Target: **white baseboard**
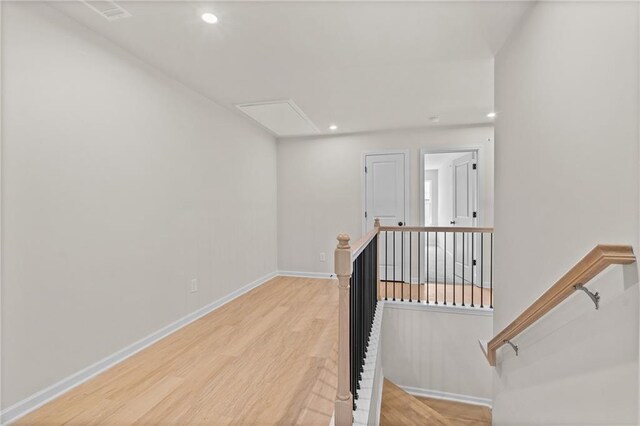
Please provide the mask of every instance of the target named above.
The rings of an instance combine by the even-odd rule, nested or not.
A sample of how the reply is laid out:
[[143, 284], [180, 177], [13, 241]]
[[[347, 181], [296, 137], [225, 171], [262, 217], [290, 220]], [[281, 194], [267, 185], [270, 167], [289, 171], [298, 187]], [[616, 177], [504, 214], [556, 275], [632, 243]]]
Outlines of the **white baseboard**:
[[149, 346], [167, 336], [227, 303], [274, 278], [278, 274], [274, 272], [262, 277], [174, 322], [109, 356], [20, 401], [0, 412], [0, 424], [6, 424], [16, 420], [75, 387], [83, 383]]
[[385, 303], [385, 308], [391, 309], [414, 310], [429, 311], [439, 313], [445, 313], [460, 314], [482, 316], [493, 316], [493, 310], [488, 308], [472, 307], [468, 305], [464, 306], [458, 305], [454, 306], [450, 304], [446, 305], [441, 303], [437, 305], [433, 303], [425, 304], [427, 303], [414, 301], [410, 302], [408, 300], [402, 301], [397, 301], [387, 300]]
[[330, 273], [312, 272], [285, 271], [278, 271], [277, 274], [279, 276], [297, 277], [312, 278], [319, 278], [326, 279], [335, 278], [335, 274]]
[[423, 397], [446, 400], [469, 404], [485, 406], [492, 409], [492, 400], [488, 398], [483, 398], [467, 395], [458, 394], [446, 392], [399, 385], [404, 391], [414, 396]]

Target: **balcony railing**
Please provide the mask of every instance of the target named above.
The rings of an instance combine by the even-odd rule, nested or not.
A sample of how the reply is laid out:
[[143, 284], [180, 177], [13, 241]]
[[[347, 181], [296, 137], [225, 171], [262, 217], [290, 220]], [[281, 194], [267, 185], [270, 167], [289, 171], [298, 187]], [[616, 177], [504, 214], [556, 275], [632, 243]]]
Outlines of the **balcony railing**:
[[381, 226], [379, 230], [380, 263], [379, 267], [380, 285], [379, 292], [382, 300], [403, 301], [437, 305], [488, 308], [493, 308], [493, 228], [459, 227], [425, 227]]
[[340, 234], [335, 252], [335, 269], [339, 287], [339, 337], [338, 388], [335, 405], [335, 425], [351, 425], [353, 421], [353, 411], [356, 407], [364, 365], [376, 310], [382, 301], [389, 301], [489, 309], [493, 307], [493, 228], [396, 227], [384, 226], [376, 218], [374, 228], [351, 247], [349, 235]]

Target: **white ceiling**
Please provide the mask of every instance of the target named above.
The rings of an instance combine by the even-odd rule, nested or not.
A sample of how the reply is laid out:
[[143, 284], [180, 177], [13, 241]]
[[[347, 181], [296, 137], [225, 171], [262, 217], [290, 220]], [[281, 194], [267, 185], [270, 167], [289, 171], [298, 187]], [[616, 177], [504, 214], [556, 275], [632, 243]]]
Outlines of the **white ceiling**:
[[[55, 7], [183, 83], [230, 109], [237, 104], [292, 99], [323, 133], [330, 133], [329, 124], [339, 125], [337, 132], [353, 132], [434, 125], [428, 117], [440, 116], [439, 125], [479, 123], [487, 122], [486, 114], [493, 109], [493, 59], [496, 52], [530, 6], [529, 2], [212, 2], [161, 1], [131, 2], [119, 1], [133, 17], [109, 22], [80, 2], [57, 2]], [[207, 25], [199, 17], [205, 11], [214, 12], [220, 20], [216, 25]]]

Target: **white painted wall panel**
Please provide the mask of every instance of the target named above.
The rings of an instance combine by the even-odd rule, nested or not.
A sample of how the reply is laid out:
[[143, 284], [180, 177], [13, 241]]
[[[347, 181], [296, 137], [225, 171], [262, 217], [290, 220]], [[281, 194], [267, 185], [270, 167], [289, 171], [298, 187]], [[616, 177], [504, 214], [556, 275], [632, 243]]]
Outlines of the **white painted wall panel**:
[[[597, 243], [631, 244], [639, 254], [639, 70], [639, 6], [637, 2], [539, 2], [496, 57], [496, 151], [495, 333], [504, 328]], [[520, 356], [516, 358], [508, 347], [499, 351], [494, 377], [494, 423], [498, 425], [527, 424], [638, 424], [638, 280], [637, 265], [611, 268], [588, 285], [592, 291], [599, 291], [602, 297], [600, 312], [584, 294], [576, 294], [514, 341], [520, 346]]]
[[478, 344], [478, 339], [489, 340], [492, 334], [493, 316], [454, 313], [443, 310], [406, 309], [390, 303], [386, 303], [383, 324], [383, 368], [385, 376], [398, 385], [442, 393], [454, 394], [487, 401], [491, 399], [492, 372]]
[[[3, 136], [2, 181], [2, 407], [8, 406], [269, 273], [276, 269], [276, 151], [274, 139], [239, 115], [226, 110], [169, 79], [41, 2], [4, 3], [2, 19]], [[189, 293], [190, 279], [198, 278], [198, 293]]]

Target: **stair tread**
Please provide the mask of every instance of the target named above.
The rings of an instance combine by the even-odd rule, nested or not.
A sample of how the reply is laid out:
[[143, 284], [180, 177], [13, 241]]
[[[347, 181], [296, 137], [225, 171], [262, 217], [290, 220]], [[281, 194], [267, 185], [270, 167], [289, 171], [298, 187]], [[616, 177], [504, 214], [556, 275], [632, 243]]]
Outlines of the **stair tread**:
[[385, 379], [384, 382], [381, 413], [380, 422], [381, 426], [390, 425], [421, 425], [428, 424], [430, 425], [453, 426], [452, 422], [435, 410], [417, 398], [409, 394], [389, 380]]

